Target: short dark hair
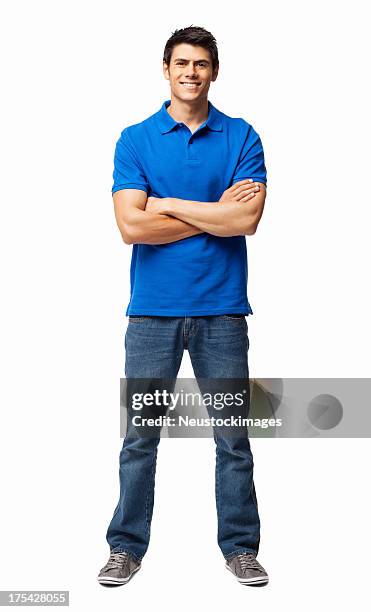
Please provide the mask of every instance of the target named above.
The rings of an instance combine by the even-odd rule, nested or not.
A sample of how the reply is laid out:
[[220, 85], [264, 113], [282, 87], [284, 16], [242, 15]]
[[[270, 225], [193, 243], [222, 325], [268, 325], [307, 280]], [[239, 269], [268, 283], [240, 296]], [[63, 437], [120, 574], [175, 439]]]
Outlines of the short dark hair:
[[212, 34], [202, 27], [194, 26], [192, 25], [188, 27], [174, 31], [166, 43], [163, 56], [163, 62], [169, 66], [173, 49], [177, 44], [186, 43], [196, 46], [200, 46], [208, 50], [211, 56], [213, 70], [219, 65], [218, 52], [216, 40]]

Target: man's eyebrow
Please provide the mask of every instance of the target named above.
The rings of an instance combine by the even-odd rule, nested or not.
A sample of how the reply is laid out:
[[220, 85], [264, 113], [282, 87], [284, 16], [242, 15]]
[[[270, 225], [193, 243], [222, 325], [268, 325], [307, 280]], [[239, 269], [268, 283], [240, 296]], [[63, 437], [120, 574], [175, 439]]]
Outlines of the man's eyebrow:
[[[175, 58], [174, 61], [179, 61], [188, 62], [193, 60], [189, 60], [182, 58]], [[210, 62], [208, 60], [204, 59], [198, 59], [193, 61], [198, 62], [203, 62], [209, 64]]]

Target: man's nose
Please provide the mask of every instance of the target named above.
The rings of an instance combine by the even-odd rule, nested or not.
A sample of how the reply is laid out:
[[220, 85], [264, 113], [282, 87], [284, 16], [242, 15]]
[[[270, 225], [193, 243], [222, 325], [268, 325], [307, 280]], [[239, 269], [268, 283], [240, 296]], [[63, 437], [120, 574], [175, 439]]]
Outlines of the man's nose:
[[197, 71], [195, 66], [190, 65], [187, 69], [187, 77], [194, 76], [192, 77], [197, 76]]

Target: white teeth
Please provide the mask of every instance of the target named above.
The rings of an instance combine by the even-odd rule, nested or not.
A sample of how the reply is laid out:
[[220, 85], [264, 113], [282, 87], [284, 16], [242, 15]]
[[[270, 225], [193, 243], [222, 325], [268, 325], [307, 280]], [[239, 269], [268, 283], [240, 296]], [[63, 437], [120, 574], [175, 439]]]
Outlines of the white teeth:
[[199, 86], [197, 85], [199, 84], [191, 83], [180, 83], [183, 85], [187, 88], [193, 89]]

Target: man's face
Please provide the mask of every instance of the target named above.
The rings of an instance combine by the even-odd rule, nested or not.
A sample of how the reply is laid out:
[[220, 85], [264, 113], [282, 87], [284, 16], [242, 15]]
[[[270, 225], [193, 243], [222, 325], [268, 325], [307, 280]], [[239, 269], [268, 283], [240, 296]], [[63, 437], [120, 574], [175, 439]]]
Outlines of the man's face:
[[184, 101], [198, 101], [207, 97], [211, 81], [215, 81], [218, 73], [218, 67], [213, 70], [211, 56], [208, 50], [198, 46], [183, 43], [174, 47], [172, 53], [169, 67], [164, 62], [163, 67], [164, 76], [170, 83], [171, 92], [172, 96]]

